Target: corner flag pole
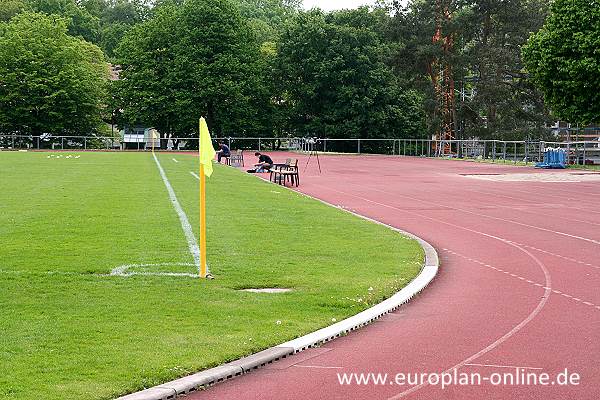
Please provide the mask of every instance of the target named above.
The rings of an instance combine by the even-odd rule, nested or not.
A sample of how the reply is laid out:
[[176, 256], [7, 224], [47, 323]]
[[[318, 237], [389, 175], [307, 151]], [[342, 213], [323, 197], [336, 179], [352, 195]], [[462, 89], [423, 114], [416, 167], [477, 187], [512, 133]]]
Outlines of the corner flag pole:
[[200, 187], [200, 237], [199, 235], [200, 243], [200, 277], [205, 278], [207, 274], [206, 253], [206, 205], [205, 182], [205, 178], [204, 167], [201, 163], [199, 172], [200, 182], [199, 189]]
[[213, 170], [213, 161], [216, 153], [213, 147], [208, 127], [205, 119], [201, 116], [199, 123], [199, 165], [200, 216], [200, 233], [199, 237], [200, 251], [200, 277], [205, 278], [209, 277], [206, 259], [206, 181], [206, 176], [211, 177]]
[[204, 165], [202, 161], [201, 133], [202, 129], [200, 123], [199, 146], [199, 176], [200, 206], [200, 229], [199, 233], [200, 249], [200, 278], [206, 278], [207, 274], [206, 253], [206, 204], [205, 181], [205, 176]]

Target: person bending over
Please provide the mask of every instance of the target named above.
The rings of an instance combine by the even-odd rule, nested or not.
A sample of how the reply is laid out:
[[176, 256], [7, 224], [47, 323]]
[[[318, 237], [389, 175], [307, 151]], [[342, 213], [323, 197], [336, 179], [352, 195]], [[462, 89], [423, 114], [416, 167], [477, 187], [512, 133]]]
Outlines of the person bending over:
[[265, 172], [269, 171], [272, 167], [273, 165], [273, 161], [269, 156], [265, 154], [261, 154], [260, 152], [256, 152], [255, 154], [258, 158], [258, 163], [254, 164], [254, 169], [249, 170], [247, 171], [253, 173], [255, 172], [259, 173], [260, 172]]
[[222, 142], [219, 142], [219, 150], [215, 153], [217, 153], [218, 161], [220, 163], [222, 158], [230, 157], [231, 153], [230, 154], [230, 149], [227, 145]]

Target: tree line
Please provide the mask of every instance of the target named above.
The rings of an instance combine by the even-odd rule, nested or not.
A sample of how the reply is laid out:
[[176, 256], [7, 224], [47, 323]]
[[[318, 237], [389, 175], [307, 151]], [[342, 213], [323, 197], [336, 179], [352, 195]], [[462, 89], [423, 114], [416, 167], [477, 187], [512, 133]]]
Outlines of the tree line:
[[455, 138], [537, 139], [548, 134], [547, 125], [557, 117], [580, 123], [599, 122], [600, 65], [598, 52], [600, 33], [598, 0], [412, 0], [406, 5], [396, 0], [381, 0], [376, 7], [330, 12], [301, 10], [301, 0], [158, 0], [151, 4], [140, 0], [0, 0], [0, 132], [38, 136], [42, 134], [106, 134], [107, 122], [123, 126], [151, 126], [166, 134], [182, 137], [195, 136], [198, 115], [205, 115], [214, 135], [255, 137], [314, 136], [333, 138], [425, 138], [450, 128]]

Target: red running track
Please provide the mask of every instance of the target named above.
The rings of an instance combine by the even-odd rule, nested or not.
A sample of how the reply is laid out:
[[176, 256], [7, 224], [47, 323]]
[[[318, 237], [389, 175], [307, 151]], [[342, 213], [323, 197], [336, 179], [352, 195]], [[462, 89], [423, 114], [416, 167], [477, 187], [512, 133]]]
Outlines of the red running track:
[[[377, 156], [320, 156], [323, 174], [318, 173], [314, 158], [304, 173], [305, 157], [300, 160], [301, 184], [299, 191], [421, 236], [438, 250], [441, 261], [440, 274], [425, 291], [407, 305], [364, 328], [314, 349], [310, 349], [246, 375], [191, 395], [189, 399], [510, 399], [600, 399], [600, 224], [600, 182], [506, 182], [477, 179], [460, 174], [541, 174], [556, 173], [527, 168], [443, 160]], [[483, 380], [481, 385], [442, 387], [438, 385], [400, 385], [393, 382], [395, 374], [436, 373], [453, 369], [461, 373], [479, 373], [482, 378], [498, 379], [498, 374], [547, 373], [552, 381], [564, 369], [580, 375], [579, 385], [494, 385]], [[388, 373], [392, 382], [384, 385], [339, 385], [339, 373]], [[287, 156], [280, 153], [273, 157], [278, 161]]]

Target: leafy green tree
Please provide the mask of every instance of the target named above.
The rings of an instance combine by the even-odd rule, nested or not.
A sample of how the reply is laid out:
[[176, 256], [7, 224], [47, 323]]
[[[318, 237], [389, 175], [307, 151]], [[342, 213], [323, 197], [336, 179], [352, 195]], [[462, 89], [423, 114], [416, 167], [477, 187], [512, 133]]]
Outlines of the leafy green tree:
[[261, 44], [265, 42], [277, 42], [280, 33], [286, 20], [292, 17], [301, 8], [302, 0], [234, 0], [239, 6], [242, 17], [246, 18], [254, 31], [258, 41]]
[[423, 116], [419, 106], [419, 100], [413, 92], [403, 90], [391, 69], [385, 62], [389, 54], [389, 48], [372, 27], [379, 18], [365, 8], [356, 10], [325, 14], [318, 10], [300, 13], [287, 27], [282, 36], [278, 51], [278, 67], [282, 88], [283, 97], [279, 103], [287, 109], [289, 131], [301, 136], [316, 136], [332, 138], [360, 138], [419, 137], [423, 134], [422, 127]]
[[15, 15], [21, 12], [25, 9], [25, 3], [21, 0], [0, 0], [0, 21], [7, 21], [11, 19]]
[[17, 133], [37, 136], [43, 133], [82, 135], [93, 133], [101, 126], [101, 115], [105, 98], [105, 83], [107, 79], [108, 71], [102, 52], [98, 47], [79, 38], [67, 35], [67, 20], [38, 13], [24, 12], [14, 17], [7, 23], [0, 23], [0, 131]]
[[457, 111], [461, 124], [459, 128], [461, 133], [482, 138], [522, 139], [526, 136], [533, 137], [541, 137], [545, 131], [544, 127], [550, 119], [548, 111], [544, 106], [542, 94], [528, 81], [521, 56], [521, 47], [527, 40], [531, 32], [540, 28], [547, 13], [547, 0], [508, 0], [501, 2], [493, 0], [477, 0], [465, 12], [463, 35], [461, 46], [462, 67], [457, 76]]
[[437, 6], [436, 0], [413, 0], [405, 7], [396, 2], [396, 7], [391, 7], [392, 15], [387, 33], [389, 38], [396, 43], [396, 55], [393, 59], [394, 68], [403, 85], [419, 91], [424, 99], [423, 105], [428, 115], [428, 130], [432, 133], [438, 131], [441, 123], [439, 116], [439, 94], [432, 83], [437, 70], [432, 60], [441, 60], [451, 66], [455, 100], [455, 136], [464, 138], [473, 137], [488, 138], [521, 139], [525, 136], [540, 136], [545, 132], [544, 126], [550, 119], [548, 111], [544, 105], [542, 95], [527, 78], [521, 57], [521, 47], [526, 41], [531, 31], [536, 31], [542, 25], [547, 12], [547, 0], [448, 0], [451, 17], [438, 23], [442, 34], [452, 38], [453, 45], [450, 51], [443, 53], [442, 42], [435, 42]]
[[[135, 25], [142, 22], [148, 18], [150, 11], [147, 5], [137, 0], [116, 0], [106, 4], [100, 15], [100, 23], [101, 27], [100, 38], [100, 45], [109, 58], [115, 57], [115, 50], [126, 33]], [[102, 0], [87, 0], [95, 2]], [[95, 5], [92, 2], [90, 6]]]
[[152, 125], [162, 132], [184, 136], [195, 135], [199, 116], [204, 114], [214, 135], [258, 135], [269, 129], [265, 125], [270, 99], [263, 83], [265, 73], [258, 46], [250, 28], [242, 18], [237, 7], [227, 0], [186, 0], [181, 5], [165, 2], [157, 8], [151, 19], [134, 27], [125, 37], [117, 51], [119, 63], [122, 67], [121, 79], [115, 83], [118, 108], [123, 110], [121, 117], [122, 123]]
[[538, 32], [532, 35], [523, 50], [523, 56], [528, 70], [534, 83], [543, 91], [545, 100], [558, 118], [572, 122], [586, 124], [600, 121], [600, 2], [596, 0], [554, 0], [551, 5], [551, 13], [544, 25]]
[[99, 43], [100, 25], [99, 19], [91, 14], [84, 8], [79, 6], [75, 0], [26, 0], [29, 9], [36, 12], [63, 17], [68, 20], [68, 33], [73, 36], [79, 36], [92, 43]]

